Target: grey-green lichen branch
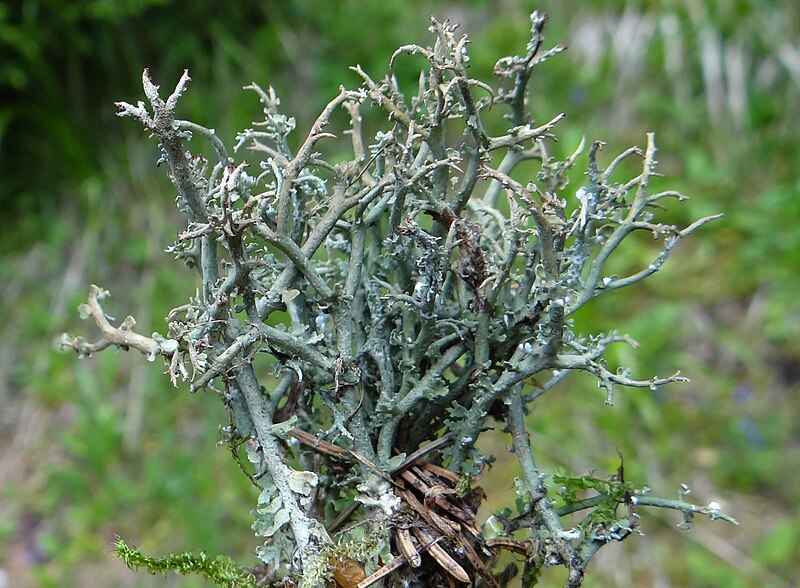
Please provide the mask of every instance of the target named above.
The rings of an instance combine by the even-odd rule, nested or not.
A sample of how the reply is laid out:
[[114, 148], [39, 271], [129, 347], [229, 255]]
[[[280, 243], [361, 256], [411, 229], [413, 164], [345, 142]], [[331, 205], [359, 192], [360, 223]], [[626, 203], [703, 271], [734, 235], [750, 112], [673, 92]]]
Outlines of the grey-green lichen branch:
[[[684, 518], [681, 523], [682, 527], [696, 514], [708, 517], [712, 520], [721, 520], [734, 525], [740, 524], [736, 519], [722, 512], [720, 504], [714, 501], [706, 505], [698, 505], [679, 499], [670, 499], [638, 493], [630, 496], [630, 503], [634, 506], [640, 506], [662, 508], [681, 512]], [[607, 497], [600, 495], [569, 503], [554, 510], [560, 516], [565, 516], [572, 513], [592, 508], [602, 503]]]
[[[624, 335], [575, 333], [570, 315], [601, 295], [635, 284], [659, 270], [676, 244], [718, 216], [705, 217], [683, 228], [657, 222], [656, 213], [671, 199], [682, 203], [687, 196], [668, 190], [652, 194], [649, 183], [656, 171], [654, 136], [601, 164], [602, 141], [569, 147], [562, 159], [552, 153], [565, 113], [532, 113], [528, 87], [537, 65], [563, 51], [563, 46], [544, 47], [545, 14], [531, 15], [531, 40], [522, 55], [501, 58], [495, 68], [496, 84], [471, 77], [467, 40], [452, 23], [431, 20], [432, 45], [403, 45], [388, 61], [416, 60], [424, 65], [415, 94], [406, 96], [394, 75], [377, 78], [354, 66], [361, 88], [340, 90], [299, 138], [292, 139], [302, 125], [284, 113], [275, 89], [249, 85], [262, 104], [263, 118], [237, 135], [230, 149], [210, 126], [176, 118], [176, 110], [191, 78], [185, 72], [166, 101], [146, 69], [141, 82], [149, 104], [118, 102], [119, 114], [137, 119], [157, 141], [185, 221], [168, 251], [198, 273], [198, 294], [168, 313], [166, 334], [147, 337], [134, 332], [131, 317], [115, 327], [99, 304], [106, 292], [94, 286], [80, 313], [94, 320], [102, 334], [96, 343], [64, 336], [61, 343], [86, 357], [109, 346], [142, 351], [150, 360], [163, 356], [173, 383], [190, 379], [190, 391], [213, 390], [231, 413], [223, 436], [259, 493], [252, 529], [264, 542], [257, 549], [266, 582], [299, 582], [301, 586], [343, 585], [341, 566], [356, 567], [362, 588], [390, 575], [400, 580], [426, 576], [431, 586], [478, 580], [489, 586], [505, 585], [492, 574], [491, 546], [473, 519], [481, 494], [470, 483], [492, 457], [481, 454], [475, 443], [492, 418], [508, 426], [522, 476], [516, 491], [527, 505], [516, 521], [527, 520], [539, 542], [523, 567], [529, 584], [543, 566], [565, 566], [568, 586], [579, 586], [605, 532], [627, 536], [605, 501], [585, 504], [593, 533], [562, 527], [563, 512], [548, 497], [552, 480], [537, 467], [524, 415], [531, 405], [575, 370], [595, 375], [610, 405], [614, 386], [652, 388], [686, 379], [680, 375], [635, 380], [625, 369], [610, 371], [603, 358], [609, 344], [631, 341]], [[606, 275], [612, 257], [638, 230], [652, 233], [656, 247], [652, 264], [627, 276]], [[620, 177], [624, 163], [640, 157], [643, 164], [633, 177]], [[500, 543], [518, 547], [510, 522]], [[348, 122], [344, 134], [333, 120], [340, 110]], [[642, 495], [650, 506], [676, 507]], [[426, 459], [406, 464], [404, 457], [424, 454]]]
[[580, 586], [589, 560], [582, 557], [572, 542], [575, 537], [574, 531], [564, 529], [558, 514], [548, 499], [545, 483], [546, 476], [539, 471], [531, 451], [529, 435], [525, 427], [521, 385], [516, 385], [510, 395], [507, 408], [507, 424], [512, 437], [513, 449], [519, 461], [531, 510], [541, 522], [540, 526], [547, 531], [539, 550], [549, 558], [548, 565], [559, 563], [568, 568], [568, 579], [565, 585], [569, 587]]
[[95, 353], [111, 346], [115, 346], [122, 349], [136, 349], [146, 356], [149, 361], [154, 361], [159, 355], [169, 359], [173, 357], [178, 347], [178, 342], [173, 339], [165, 339], [155, 332], [151, 338], [132, 331], [137, 321], [131, 316], [127, 316], [118, 327], [111, 325], [110, 318], [101, 307], [101, 301], [110, 296], [110, 292], [92, 284], [86, 304], [79, 305], [80, 317], [86, 319], [91, 318], [102, 333], [102, 337], [94, 342], [90, 342], [81, 337], [71, 337], [64, 332], [59, 341], [62, 348], [73, 348], [80, 357], [90, 357]]

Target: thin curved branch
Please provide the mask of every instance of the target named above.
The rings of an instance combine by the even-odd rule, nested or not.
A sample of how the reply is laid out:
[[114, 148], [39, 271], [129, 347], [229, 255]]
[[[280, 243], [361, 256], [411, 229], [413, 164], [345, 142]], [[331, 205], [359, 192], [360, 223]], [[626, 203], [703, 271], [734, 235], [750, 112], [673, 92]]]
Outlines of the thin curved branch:
[[158, 340], [138, 334], [132, 330], [135, 325], [134, 317], [127, 316], [119, 327], [112, 326], [100, 304], [101, 300], [111, 295], [109, 292], [95, 285], [91, 285], [87, 303], [79, 305], [79, 309], [83, 318], [92, 318], [102, 333], [102, 337], [94, 343], [90, 343], [81, 337], [71, 338], [65, 332], [59, 341], [62, 348], [67, 347], [74, 349], [81, 357], [87, 357], [110, 346], [117, 346], [125, 349], [130, 348], [136, 349], [152, 361], [159, 355], [169, 358], [177, 351], [178, 342], [172, 339], [164, 339]]

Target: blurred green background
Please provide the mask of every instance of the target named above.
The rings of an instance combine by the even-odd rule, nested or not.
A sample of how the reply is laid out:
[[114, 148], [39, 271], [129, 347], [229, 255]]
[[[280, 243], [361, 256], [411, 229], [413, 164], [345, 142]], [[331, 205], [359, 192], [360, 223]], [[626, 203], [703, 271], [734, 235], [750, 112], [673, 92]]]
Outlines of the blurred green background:
[[[194, 82], [180, 105], [180, 116], [214, 128], [227, 141], [261, 114], [256, 97], [240, 88], [251, 81], [276, 87], [285, 112], [297, 116], [300, 130], [341, 85], [359, 84], [347, 67], [360, 62], [372, 76], [381, 76], [396, 45], [428, 42], [427, 15], [459, 21], [472, 38], [473, 74], [488, 79], [496, 58], [522, 50], [529, 34], [528, 12], [538, 8], [551, 14], [547, 44], [566, 43], [570, 50], [538, 68], [532, 84], [532, 110], [540, 122], [564, 110], [559, 153], [572, 151], [582, 135], [606, 141], [608, 157], [656, 132], [664, 183], [694, 198], [663, 213], [670, 222], [683, 223], [720, 211], [726, 215], [679, 246], [663, 270], [648, 281], [595, 302], [575, 320], [582, 331], [616, 328], [641, 341], [640, 350], [617, 348], [610, 353], [611, 364], [628, 364], [639, 378], [681, 369], [693, 382], [660, 390], [619, 390], [611, 409], [591, 378], [574, 377], [539, 401], [531, 425], [536, 453], [545, 468], [562, 465], [578, 473], [614, 471], [622, 451], [628, 479], [652, 487], [656, 495], [675, 496], [682, 482], [693, 488], [689, 497], [702, 505], [714, 499], [742, 523], [737, 529], [701, 519], [689, 533], [676, 528], [679, 516], [661, 512], [643, 517], [644, 536], [604, 548], [590, 569], [586, 586], [795, 586], [800, 573], [800, 341], [800, 4], [791, 0], [655, 0], [588, 2], [477, 0], [471, 2], [267, 0], [230, 6], [209, 0], [16, 0], [0, 2], [0, 295], [0, 588], [67, 586], [206, 586], [199, 579], [131, 574], [110, 553], [115, 534], [153, 554], [192, 548], [254, 561], [249, 511], [257, 497], [224, 448], [215, 446], [226, 416], [216, 397], [171, 388], [159, 365], [145, 363], [139, 355], [107, 351], [86, 362], [56, 351], [53, 341], [62, 331], [91, 335], [90, 325], [78, 321], [76, 308], [93, 282], [112, 290], [108, 312], [135, 315], [141, 332], [164, 331], [164, 314], [195, 291], [194, 275], [164, 253], [179, 221], [170, 184], [154, 166], [158, 149], [135, 122], [116, 118], [113, 101], [141, 99], [140, 74], [145, 66], [168, 89], [188, 66]], [[513, 468], [502, 456], [507, 439], [498, 433], [484, 445], [502, 457], [483, 481], [495, 507], [511, 500]], [[654, 250], [644, 239], [620, 252], [615, 261], [620, 272], [650, 263]], [[546, 577], [547, 586], [561, 582], [558, 571]]]

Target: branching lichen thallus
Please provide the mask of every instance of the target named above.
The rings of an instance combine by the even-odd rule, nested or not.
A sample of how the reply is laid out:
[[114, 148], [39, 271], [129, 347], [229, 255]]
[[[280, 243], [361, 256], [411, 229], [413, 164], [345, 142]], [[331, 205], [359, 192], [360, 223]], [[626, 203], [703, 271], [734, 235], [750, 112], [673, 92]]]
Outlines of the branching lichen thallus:
[[[593, 555], [606, 542], [626, 538], [636, 525], [636, 509], [645, 504], [732, 520], [715, 508], [650, 497], [616, 473], [607, 479], [560, 477], [559, 485], [592, 489], [589, 502], [555, 497], [553, 480], [537, 468], [523, 417], [528, 407], [575, 369], [594, 374], [611, 404], [615, 385], [651, 388], [685, 379], [681, 375], [643, 380], [607, 368], [602, 357], [608, 344], [632, 341], [615, 333], [582, 335], [573, 331], [570, 316], [595, 298], [641, 281], [659, 269], [677, 242], [715, 217], [705, 217], [683, 229], [654, 221], [654, 213], [666, 199], [686, 199], [676, 191], [651, 191], [657, 149], [650, 133], [643, 149], [631, 148], [601, 165], [601, 142], [580, 146], [561, 160], [552, 153], [563, 113], [536, 124], [527, 90], [532, 71], [564, 48], [543, 46], [544, 14], [534, 13], [526, 53], [497, 61], [494, 85], [470, 77], [467, 41], [452, 24], [432, 21], [433, 46], [401, 46], [389, 60], [417, 60], [425, 65], [414, 95], [404, 95], [394, 75], [376, 81], [360, 67], [351, 68], [362, 81], [358, 90], [340, 90], [292, 149], [296, 120], [282, 113], [274, 90], [251, 85], [263, 105], [263, 119], [238, 135], [231, 153], [212, 129], [176, 118], [176, 108], [191, 79], [186, 72], [166, 101], [146, 70], [142, 81], [148, 104], [118, 103], [120, 116], [135, 118], [156, 138], [187, 223], [169, 252], [198, 271], [198, 294], [168, 313], [168, 334], [139, 335], [130, 316], [115, 327], [100, 306], [107, 292], [94, 286], [81, 314], [94, 319], [103, 334], [96, 342], [64, 336], [63, 343], [85, 357], [108, 346], [138, 349], [152, 360], [162, 355], [172, 382], [191, 380], [191, 390], [216, 391], [232, 415], [224, 437], [259, 491], [253, 529], [264, 540], [257, 552], [263, 563], [257, 574], [265, 582], [366, 587], [391, 574], [423, 587], [475, 581], [490, 586], [505, 585], [518, 568], [493, 569], [501, 549], [521, 553], [526, 585], [533, 585], [544, 566], [565, 566], [568, 586], [578, 586]], [[484, 494], [471, 483], [488, 459], [474, 444], [491, 418], [511, 433], [521, 475], [516, 486], [517, 512], [498, 513], [482, 528], [475, 515]], [[608, 261], [632, 233], [646, 230], [662, 245], [648, 266], [625, 276], [609, 275]], [[581, 509], [590, 512], [579, 526], [564, 529], [561, 516]], [[336, 131], [341, 110], [349, 117], [348, 129]], [[635, 160], [641, 163], [631, 178], [623, 175]]]

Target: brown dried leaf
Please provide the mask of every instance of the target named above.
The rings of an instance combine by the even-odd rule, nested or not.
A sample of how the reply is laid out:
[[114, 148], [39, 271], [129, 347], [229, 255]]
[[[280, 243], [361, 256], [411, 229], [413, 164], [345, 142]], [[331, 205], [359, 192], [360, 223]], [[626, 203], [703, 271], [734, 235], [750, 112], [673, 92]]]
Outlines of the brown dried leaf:
[[406, 563], [406, 559], [403, 555], [395, 558], [387, 564], [380, 568], [375, 572], [357, 584], [356, 588], [367, 588], [380, 580], [399, 567]]
[[410, 565], [415, 568], [421, 566], [421, 557], [413, 543], [410, 531], [406, 528], [398, 528], [396, 535], [397, 543], [400, 550], [407, 560]]
[[489, 588], [500, 588], [499, 585], [492, 574], [490, 569], [486, 566], [481, 558], [470, 543], [462, 533], [458, 533], [455, 538], [470, 564], [470, 565], [481, 577]]
[[470, 577], [467, 573], [445, 550], [442, 546], [437, 543], [433, 543], [434, 540], [432, 536], [422, 528], [416, 527], [413, 530], [419, 541], [424, 544], [430, 544], [427, 551], [433, 558], [441, 568], [458, 581], [464, 583], [471, 583]]
[[356, 588], [366, 577], [364, 569], [358, 562], [350, 559], [346, 559], [339, 562], [334, 568], [333, 573], [333, 577], [338, 588]]
[[506, 549], [526, 556], [530, 556], [531, 546], [528, 541], [521, 542], [509, 537], [495, 537], [497, 538], [487, 539], [485, 542], [486, 547], [493, 549]]

